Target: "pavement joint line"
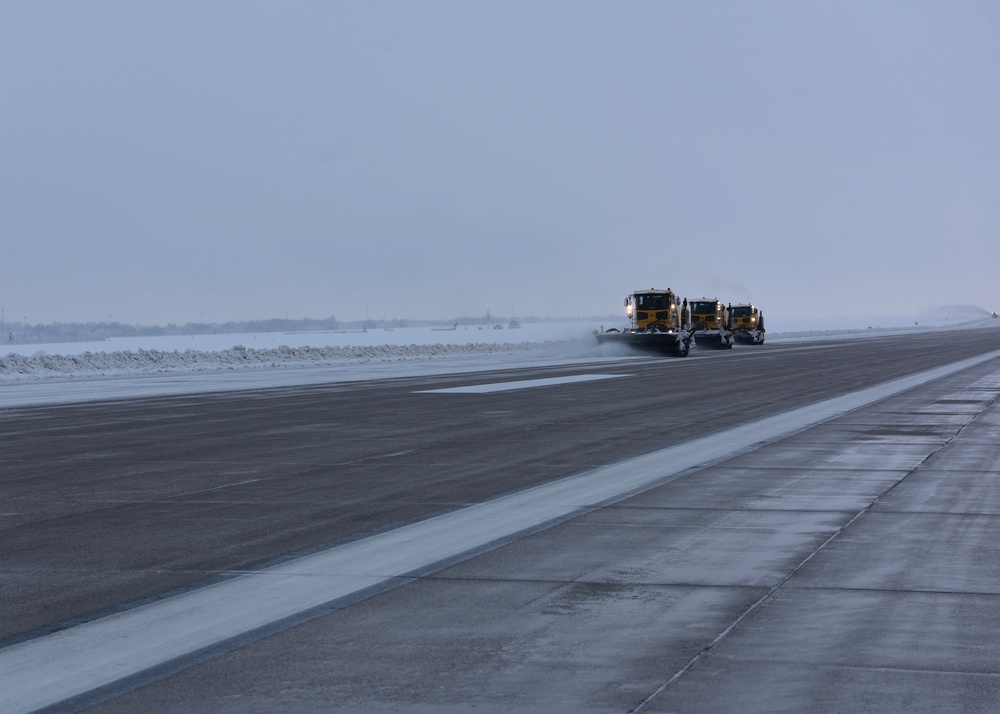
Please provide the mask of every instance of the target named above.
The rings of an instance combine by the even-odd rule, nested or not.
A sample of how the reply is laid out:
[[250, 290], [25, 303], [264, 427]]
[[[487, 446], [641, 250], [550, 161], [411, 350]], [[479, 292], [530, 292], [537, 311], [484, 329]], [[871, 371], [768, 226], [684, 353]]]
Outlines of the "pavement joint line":
[[997, 350], [754, 421], [731, 429], [521, 491], [300, 558], [0, 649], [0, 711], [22, 714], [59, 703], [307, 611], [460, 556], [547, 526], [625, 499], [688, 473], [763, 445], [883, 399], [1000, 357]]
[[740, 614], [710, 642], [692, 657], [689, 661], [634, 708], [630, 710], [628, 714], [638, 714], [644, 711], [666, 690], [685, 675], [712, 650], [716, 648], [731, 632], [754, 613], [765, 603], [769, 601], [800, 570], [830, 543], [868, 511], [870, 504], [857, 513], [846, 523], [839, 528], [810, 553], [797, 565]]

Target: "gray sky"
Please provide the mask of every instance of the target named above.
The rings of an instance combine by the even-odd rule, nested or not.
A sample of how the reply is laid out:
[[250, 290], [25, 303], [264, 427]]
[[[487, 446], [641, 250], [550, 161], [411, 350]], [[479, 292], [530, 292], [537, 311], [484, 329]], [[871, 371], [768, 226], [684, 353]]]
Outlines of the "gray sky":
[[640, 287], [672, 287], [683, 295], [753, 302], [780, 316], [910, 314], [943, 304], [966, 303], [1000, 309], [1000, 5], [990, 0], [814, 2], [363, 1], [347, 2], [66, 1], [6, 0], [0, 4], [0, 296], [7, 320], [165, 323], [282, 317], [431, 318], [484, 314], [564, 316], [619, 313], [624, 295]]

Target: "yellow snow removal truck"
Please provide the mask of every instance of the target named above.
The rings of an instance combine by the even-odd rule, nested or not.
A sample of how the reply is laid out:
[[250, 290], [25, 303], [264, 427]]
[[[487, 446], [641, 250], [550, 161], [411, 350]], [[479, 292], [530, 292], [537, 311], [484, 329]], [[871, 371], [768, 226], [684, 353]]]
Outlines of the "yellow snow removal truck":
[[613, 328], [593, 332], [599, 344], [621, 344], [641, 349], [669, 353], [682, 357], [688, 355], [692, 342], [691, 315], [686, 298], [682, 300], [669, 289], [663, 290], [652, 288], [648, 290], [638, 290], [625, 298], [626, 314], [629, 320], [629, 326], [621, 330]]
[[759, 309], [750, 304], [741, 304], [735, 305], [729, 304], [728, 309], [730, 320], [729, 329], [733, 332], [735, 341], [742, 343], [759, 345], [764, 343], [765, 333], [763, 314]]
[[694, 300], [690, 302], [691, 321], [694, 332], [695, 344], [713, 347], [720, 349], [731, 349], [734, 343], [734, 335], [729, 326], [729, 314], [727, 308], [717, 299], [702, 298], [701, 300]]

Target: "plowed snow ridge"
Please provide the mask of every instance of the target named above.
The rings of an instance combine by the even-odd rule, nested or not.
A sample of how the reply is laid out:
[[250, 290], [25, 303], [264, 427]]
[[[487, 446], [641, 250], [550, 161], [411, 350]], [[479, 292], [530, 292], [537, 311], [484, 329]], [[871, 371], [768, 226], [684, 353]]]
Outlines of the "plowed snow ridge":
[[306, 347], [248, 348], [238, 345], [226, 350], [208, 352], [195, 350], [173, 351], [148, 350], [99, 352], [85, 352], [73, 355], [46, 354], [42, 351], [30, 356], [12, 353], [0, 358], [0, 381], [19, 381], [80, 376], [116, 376], [198, 371], [211, 371], [333, 364], [402, 361], [443, 357], [504, 354], [537, 350], [551, 343], [521, 342], [496, 344], [482, 343], [454, 344]]

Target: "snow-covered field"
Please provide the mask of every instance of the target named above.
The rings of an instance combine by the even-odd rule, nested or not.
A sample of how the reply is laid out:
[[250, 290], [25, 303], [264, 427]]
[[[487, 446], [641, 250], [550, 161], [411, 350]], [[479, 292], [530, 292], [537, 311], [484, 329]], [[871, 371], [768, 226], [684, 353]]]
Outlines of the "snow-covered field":
[[[578, 322], [528, 323], [516, 329], [469, 326], [445, 330], [426, 327], [386, 330], [144, 337], [115, 339], [102, 342], [7, 346], [0, 359], [0, 407], [181, 393], [303, 385], [325, 382], [478, 371], [511, 367], [598, 361], [620, 357], [612, 346], [598, 347], [591, 333], [601, 325]], [[810, 331], [784, 329], [780, 320], [769, 323], [768, 342], [820, 338], [833, 335], [863, 336], [881, 332], [926, 329], [928, 320], [917, 326], [911, 318], [884, 319], [847, 319], [803, 324]], [[1000, 325], [1000, 320], [985, 318], [960, 320], [953, 311], [936, 319], [938, 326]], [[792, 322], [785, 322], [787, 328], [799, 327]]]
[[590, 334], [594, 328], [584, 323], [533, 323], [520, 328], [460, 327], [456, 329], [412, 328], [385, 330], [290, 333], [230, 334], [115, 338], [100, 342], [12, 345], [0, 359], [0, 383], [5, 382], [99, 375], [107, 376], [199, 371], [226, 371], [242, 369], [354, 363], [392, 362], [538, 351], [548, 346], [593, 342]]
[[487, 370], [496, 368], [590, 361], [603, 358], [591, 334], [594, 326], [579, 322], [563, 323], [531, 323], [517, 329], [476, 327], [441, 330], [418, 328], [353, 332], [284, 333], [154, 337], [109, 340], [104, 342], [22, 345], [0, 357], [0, 408], [18, 406], [187, 393], [306, 385], [319, 383]]

